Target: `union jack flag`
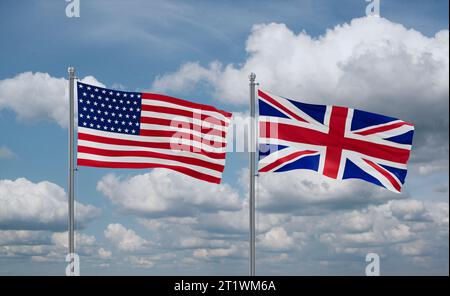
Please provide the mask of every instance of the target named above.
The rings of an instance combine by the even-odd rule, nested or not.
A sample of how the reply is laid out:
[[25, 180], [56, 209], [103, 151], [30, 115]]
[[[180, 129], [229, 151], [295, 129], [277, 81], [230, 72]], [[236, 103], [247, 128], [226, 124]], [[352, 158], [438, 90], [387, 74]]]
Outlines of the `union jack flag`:
[[407, 122], [394, 118], [350, 108], [334, 106], [308, 104], [270, 94], [259, 89], [259, 173], [282, 172], [299, 169], [309, 169], [334, 179], [361, 179], [400, 193], [407, 174], [407, 165], [412, 145], [414, 126]]

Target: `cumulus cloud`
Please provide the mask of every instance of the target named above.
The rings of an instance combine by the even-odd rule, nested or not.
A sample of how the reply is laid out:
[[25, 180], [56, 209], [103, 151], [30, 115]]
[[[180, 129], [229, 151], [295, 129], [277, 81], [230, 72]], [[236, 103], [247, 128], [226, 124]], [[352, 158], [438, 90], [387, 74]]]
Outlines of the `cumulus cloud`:
[[227, 210], [231, 211], [238, 210], [240, 206], [238, 195], [236, 191], [226, 184], [218, 185], [206, 183], [183, 175], [172, 171], [161, 169], [155, 169], [148, 173], [127, 178], [121, 178], [114, 175], [107, 175], [100, 180], [97, 185], [97, 190], [106, 196], [114, 203], [120, 206], [122, 210], [136, 214], [143, 217], [174, 216], [188, 216], [199, 211], [214, 212], [221, 210]]
[[131, 229], [127, 229], [122, 225], [117, 223], [115, 224], [109, 224], [104, 232], [105, 238], [114, 244], [119, 250], [126, 251], [136, 251], [141, 250], [147, 246], [150, 243], [135, 233], [135, 231]]
[[421, 172], [425, 174], [439, 170], [448, 169], [448, 162], [434, 161], [440, 157], [448, 158], [449, 46], [449, 30], [442, 30], [432, 37], [427, 37], [416, 31], [382, 18], [367, 17], [353, 20], [348, 24], [339, 25], [318, 37], [313, 37], [304, 32], [297, 34], [284, 25], [275, 23], [255, 25], [246, 43], [247, 60], [243, 63], [223, 65], [218, 62], [212, 62], [207, 68], [191, 62], [181, 66], [177, 72], [157, 77], [152, 86], [164, 91], [177, 90], [193, 83], [203, 82], [212, 86], [214, 97], [231, 104], [243, 105], [248, 103], [248, 73], [255, 72], [262, 88], [280, 95], [319, 104], [342, 105], [393, 116], [412, 122], [416, 125], [415, 148], [417, 152], [413, 151], [412, 161], [422, 164]]
[[[11, 78], [0, 80], [0, 110], [7, 109], [14, 111], [16, 113], [19, 120], [27, 120], [40, 119], [53, 121], [62, 127], [67, 127], [69, 115], [68, 92], [68, 80], [64, 78], [56, 78], [47, 73], [37, 72], [23, 72]], [[90, 75], [80, 80], [83, 82], [103, 87], [105, 86]]]
[[266, 248], [273, 250], [284, 250], [289, 249], [293, 246], [294, 240], [292, 237], [290, 237], [284, 228], [279, 226], [273, 228], [269, 231], [264, 234], [261, 239], [261, 245]]
[[[0, 229], [25, 230], [62, 230], [67, 228], [67, 197], [63, 188], [53, 183], [46, 181], [34, 183], [24, 178], [20, 178], [15, 180], [0, 180]], [[77, 223], [77, 227], [82, 228], [89, 222], [99, 216], [101, 210], [91, 205], [86, 205], [76, 202], [75, 205], [75, 215]]]

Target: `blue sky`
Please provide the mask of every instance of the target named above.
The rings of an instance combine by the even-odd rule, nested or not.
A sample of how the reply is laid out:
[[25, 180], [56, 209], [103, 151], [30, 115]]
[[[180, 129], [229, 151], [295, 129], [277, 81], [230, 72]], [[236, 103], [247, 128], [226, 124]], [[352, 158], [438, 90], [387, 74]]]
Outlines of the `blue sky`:
[[[261, 82], [280, 94], [316, 100], [320, 103], [338, 103], [384, 113], [417, 123], [416, 146], [404, 194], [396, 196], [360, 183], [330, 184], [331, 188], [345, 192], [344, 196], [327, 195], [343, 201], [339, 209], [332, 209], [333, 201], [324, 196], [324, 203], [307, 202], [302, 194], [315, 194], [314, 188], [303, 185], [304, 193], [293, 192], [296, 183], [316, 182], [322, 185], [330, 180], [299, 173], [289, 174], [281, 184], [289, 186], [285, 197], [274, 184], [271, 188], [261, 180], [261, 205], [268, 207], [279, 198], [294, 208], [310, 207], [312, 211], [278, 214], [267, 211], [260, 215], [259, 254], [262, 258], [257, 267], [261, 274], [363, 274], [365, 253], [374, 249], [382, 254], [382, 270], [387, 274], [448, 274], [448, 1], [381, 0], [381, 21], [373, 23], [365, 18], [366, 1], [360, 0], [328, 1], [155, 1], [81, 0], [81, 18], [67, 18], [65, 13], [66, 2], [55, 1], [0, 1], [0, 32], [2, 39], [0, 64], [0, 180], [14, 182], [1, 190], [5, 202], [17, 195], [38, 196], [44, 200], [57, 189], [35, 187], [45, 180], [66, 189], [67, 171], [67, 129], [58, 117], [51, 115], [51, 102], [65, 102], [58, 78], [66, 78], [68, 65], [76, 67], [78, 77], [92, 76], [107, 87], [131, 90], [158, 90], [167, 94], [214, 105], [244, 117], [247, 110], [245, 93], [248, 81], [244, 78], [236, 85], [234, 77], [245, 77], [253, 66]], [[180, 188], [193, 188], [200, 185], [174, 173], [141, 171], [83, 168], [77, 173], [76, 198], [81, 204], [94, 206], [96, 210], [86, 209], [85, 242], [82, 253], [82, 274], [247, 274], [246, 229], [237, 230], [235, 225], [223, 226], [226, 230], [215, 233], [214, 216], [200, 204], [195, 214], [185, 218], [165, 216], [161, 219], [140, 215], [126, 207], [121, 196], [98, 189], [101, 182], [119, 190], [126, 188], [137, 177], [143, 175], [151, 182], [161, 177], [183, 183]], [[63, 274], [65, 265], [61, 243], [54, 234], [63, 231], [55, 221], [35, 231], [18, 225], [32, 225], [35, 214], [8, 220], [0, 215], [0, 274]], [[244, 153], [229, 153], [223, 181], [242, 203], [242, 209], [232, 213], [219, 211], [227, 221], [245, 214], [245, 179], [242, 175], [248, 161]], [[311, 85], [324, 85], [313, 70], [317, 66], [332, 80], [336, 68], [343, 72], [339, 80], [357, 87], [349, 97], [344, 85], [337, 93], [326, 87], [282, 87], [290, 72], [311, 77]], [[364, 87], [369, 79], [357, 74], [361, 68], [370, 77], [400, 69], [400, 75], [379, 83], [392, 82], [387, 88]], [[10, 88], [24, 83], [28, 86], [44, 80], [51, 90], [30, 86], [30, 104], [25, 93], [10, 92]], [[334, 224], [348, 225], [363, 220], [371, 230], [335, 230], [326, 230]], [[316, 56], [307, 51], [312, 43], [334, 67], [320, 67]], [[311, 60], [310, 64], [302, 63], [289, 51], [291, 44], [304, 52], [304, 61]], [[48, 78], [35, 76], [13, 79], [23, 72], [48, 72]], [[391, 62], [388, 66], [369, 66], [364, 61], [378, 58]], [[333, 49], [334, 39], [338, 45], [353, 44], [352, 55], [345, 53], [345, 46]], [[137, 247], [120, 247], [121, 239], [134, 241]], [[179, 240], [184, 231], [193, 242], [184, 244]], [[383, 216], [389, 214], [393, 224], [379, 222]], [[415, 89], [431, 89], [427, 98]], [[302, 33], [313, 41], [294, 39]], [[433, 237], [428, 237], [422, 229], [432, 229]], [[322, 227], [314, 228], [322, 216], [324, 220]], [[19, 178], [25, 178], [29, 183], [15, 182]], [[34, 192], [20, 191], [23, 185]], [[216, 71], [211, 66], [215, 61], [219, 65]], [[5, 82], [14, 80], [18, 83], [11, 86]], [[408, 53], [418, 60], [404, 58]], [[115, 174], [113, 179], [105, 179], [108, 174]], [[16, 232], [25, 231], [21, 239]], [[392, 239], [393, 231], [400, 236]], [[286, 243], [279, 247], [277, 240]], [[189, 218], [197, 220], [190, 225]]]

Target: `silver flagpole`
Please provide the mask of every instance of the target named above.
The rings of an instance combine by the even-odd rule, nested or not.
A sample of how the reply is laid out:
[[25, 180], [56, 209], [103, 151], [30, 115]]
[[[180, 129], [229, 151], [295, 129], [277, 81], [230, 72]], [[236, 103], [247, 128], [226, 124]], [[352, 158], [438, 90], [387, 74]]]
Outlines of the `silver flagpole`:
[[68, 191], [68, 205], [69, 221], [68, 225], [69, 245], [69, 252], [71, 260], [70, 265], [71, 263], [70, 275], [74, 275], [74, 264], [73, 264], [75, 248], [74, 243], [74, 181], [74, 93], [75, 71], [75, 67], [68, 67], [69, 81], [69, 105], [70, 103], [69, 111], [70, 115], [69, 126], [69, 168]]
[[249, 75], [250, 85], [250, 128], [249, 151], [250, 162], [249, 169], [250, 184], [249, 193], [249, 200], [250, 234], [250, 276], [255, 276], [255, 241], [256, 237], [255, 232], [255, 150], [256, 152], [255, 145], [256, 141], [255, 136], [255, 104], [256, 84], [255, 82], [256, 76], [254, 72]]

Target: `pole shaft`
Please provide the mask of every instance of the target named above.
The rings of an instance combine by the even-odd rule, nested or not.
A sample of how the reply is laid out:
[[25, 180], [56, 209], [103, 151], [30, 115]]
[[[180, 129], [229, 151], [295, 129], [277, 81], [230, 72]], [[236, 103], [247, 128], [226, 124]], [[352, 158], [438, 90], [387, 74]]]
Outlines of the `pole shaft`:
[[250, 234], [250, 275], [253, 276], [255, 275], [255, 243], [256, 239], [255, 220], [255, 153], [256, 149], [255, 146], [256, 142], [255, 133], [256, 129], [255, 124], [255, 105], [256, 85], [255, 81], [256, 77], [255, 73], [251, 73], [249, 78], [250, 80], [250, 129], [249, 152], [250, 161], [249, 168], [250, 187], [249, 190], [249, 200]]
[[[75, 229], [74, 212], [74, 93], [75, 71], [73, 67], [68, 67], [69, 79], [69, 105], [70, 103], [69, 111], [70, 115], [69, 124], [69, 167], [68, 190], [68, 205], [69, 221], [68, 225], [69, 245], [69, 253], [74, 254], [75, 250], [74, 227]], [[74, 272], [73, 267], [70, 271]]]

